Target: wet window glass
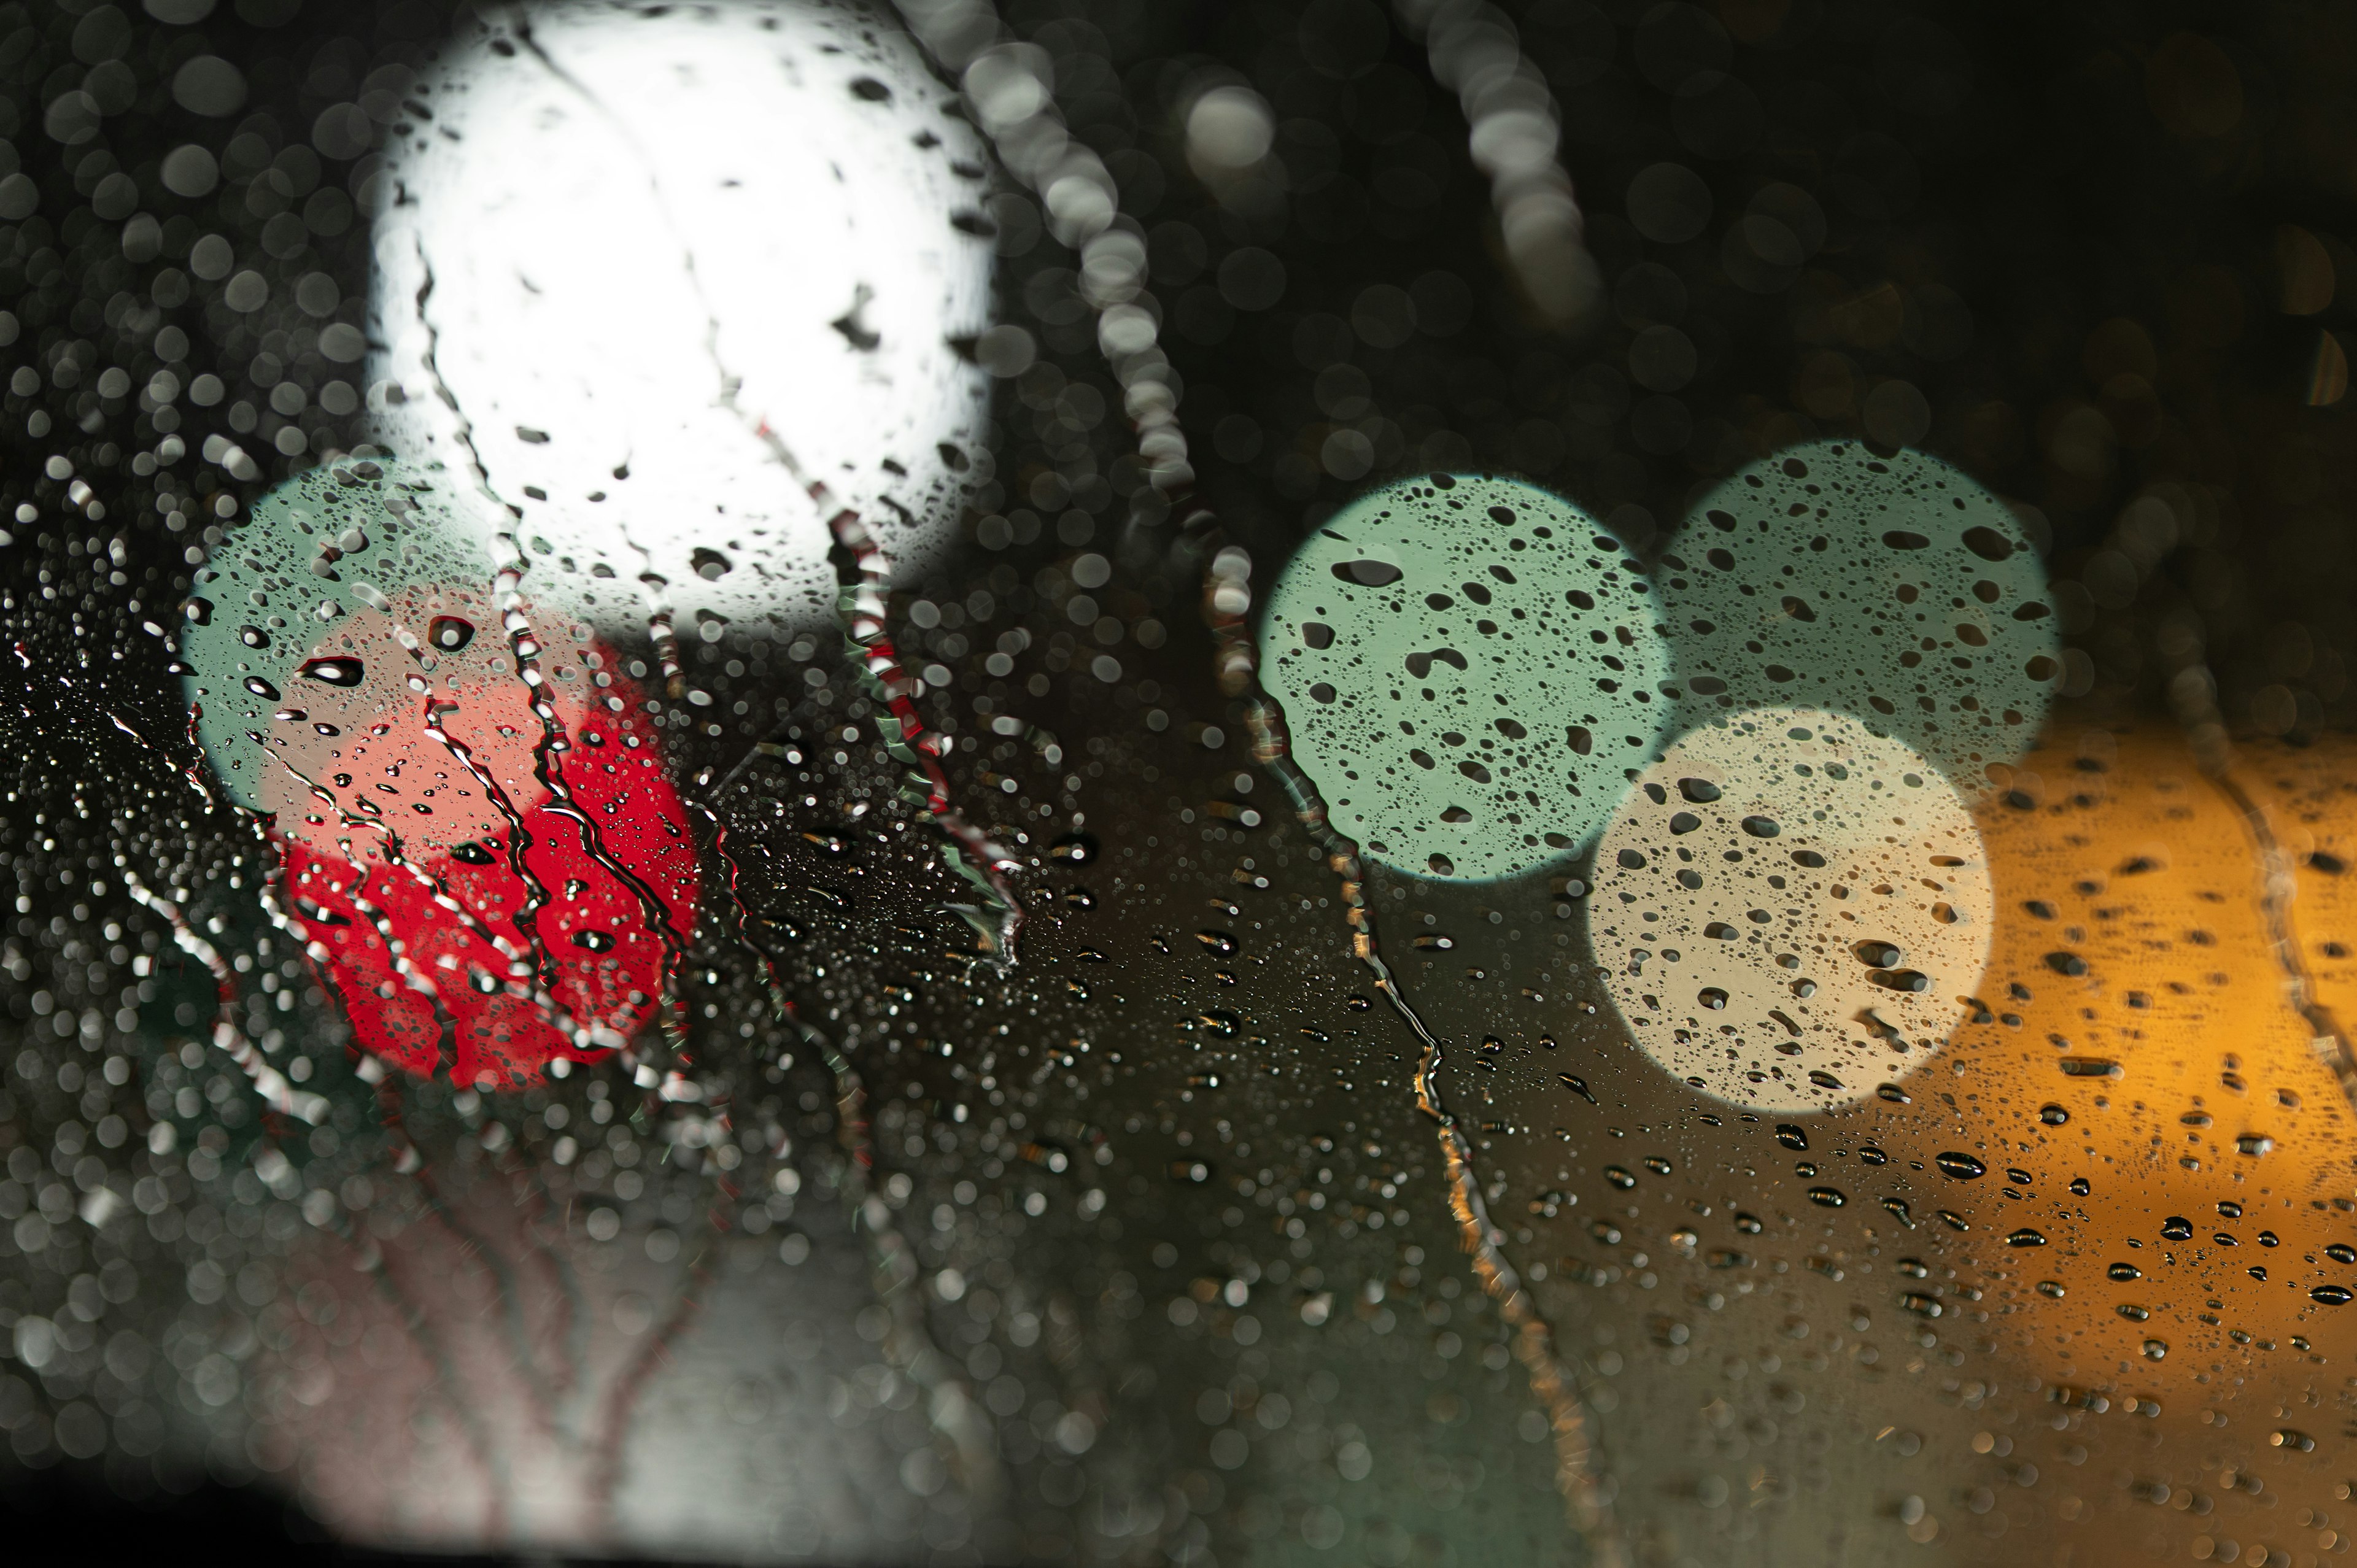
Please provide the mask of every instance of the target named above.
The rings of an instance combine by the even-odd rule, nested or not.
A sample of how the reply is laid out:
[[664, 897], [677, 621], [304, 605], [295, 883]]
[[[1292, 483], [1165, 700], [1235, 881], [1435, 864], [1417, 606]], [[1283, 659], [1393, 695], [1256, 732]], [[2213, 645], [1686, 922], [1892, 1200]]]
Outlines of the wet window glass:
[[2271, 1], [2220, 13], [1778, 0], [900, 1], [23, 0], [0, 5], [0, 589], [9, 768], [0, 826], [0, 1500], [91, 1541], [227, 1527], [283, 1549], [940, 1564], [1997, 1562], [2315, 1563], [2349, 1550], [2357, 1319], [2357, 799], [2351, 795], [2351, 609], [2346, 17]]

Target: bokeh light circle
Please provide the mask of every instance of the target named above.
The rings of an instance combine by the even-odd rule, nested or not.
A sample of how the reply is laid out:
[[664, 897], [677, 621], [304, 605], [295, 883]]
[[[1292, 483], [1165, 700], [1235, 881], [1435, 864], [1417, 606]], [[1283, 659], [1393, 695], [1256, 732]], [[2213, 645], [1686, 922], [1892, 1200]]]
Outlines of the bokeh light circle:
[[1360, 498], [1312, 533], [1275, 584], [1261, 624], [1266, 682], [1286, 706], [1294, 754], [1324, 794], [1335, 825], [1383, 865], [1416, 876], [1501, 878], [1575, 852], [1593, 836], [1631, 769], [1646, 762], [1667, 718], [1669, 662], [1645, 575], [1620, 544], [1569, 502], [1526, 483], [1488, 477], [1437, 475], [1388, 486]]
[[1924, 1064], [1971, 1005], [1987, 961], [1995, 901], [1986, 855], [1965, 800], [1920, 752], [1847, 716], [1807, 707], [1732, 713], [1683, 736], [1627, 789], [1598, 844], [1590, 918], [1591, 948], [1634, 1044], [1664, 1069], [1710, 1095], [1750, 1109], [1791, 1112], [1831, 1110], [1863, 1099]]
[[1756, 706], [1813, 705], [1857, 714], [1938, 762], [1966, 792], [1984, 789], [1989, 762], [2013, 763], [2036, 743], [2063, 665], [2045, 565], [2009, 507], [1956, 468], [1916, 451], [1879, 456], [1857, 441], [1832, 440], [1795, 447], [1740, 470], [1697, 502], [1655, 569], [1658, 589], [1692, 714], [1707, 714]]

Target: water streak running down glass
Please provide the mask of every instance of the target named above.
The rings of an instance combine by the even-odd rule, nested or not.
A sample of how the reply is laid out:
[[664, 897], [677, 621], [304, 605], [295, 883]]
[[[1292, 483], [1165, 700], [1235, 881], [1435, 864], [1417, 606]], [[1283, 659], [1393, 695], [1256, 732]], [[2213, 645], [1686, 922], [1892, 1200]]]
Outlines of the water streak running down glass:
[[1222, 7], [1096, 0], [32, 0], [0, 8], [0, 602], [8, 623], [0, 1113], [0, 1502], [101, 1538], [264, 1496], [313, 1535], [388, 1551], [822, 1563], [1167, 1564], [2326, 1562], [2349, 1549], [2357, 1257], [2348, 660], [2357, 657], [2341, 461], [2353, 252], [2340, 229], [2341, 19], [2271, 4], [2213, 18], [1802, 0], [1297, 0]]

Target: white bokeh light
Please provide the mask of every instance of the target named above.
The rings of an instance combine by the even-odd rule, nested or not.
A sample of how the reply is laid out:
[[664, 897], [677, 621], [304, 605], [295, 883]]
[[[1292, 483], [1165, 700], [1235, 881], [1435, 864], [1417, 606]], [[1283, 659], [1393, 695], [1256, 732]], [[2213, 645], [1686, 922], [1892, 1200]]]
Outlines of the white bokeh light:
[[667, 601], [685, 633], [698, 614], [811, 620], [831, 614], [835, 592], [825, 521], [757, 431], [766, 422], [807, 472], [864, 513], [900, 568], [922, 568], [957, 514], [960, 483], [981, 477], [988, 381], [953, 345], [987, 327], [992, 252], [977, 213], [986, 186], [985, 148], [908, 38], [861, 9], [803, 3], [645, 12], [606, 5], [555, 5], [494, 22], [424, 81], [432, 119], [387, 154], [398, 194], [377, 219], [370, 377], [378, 438], [403, 454], [480, 471], [493, 497], [517, 510], [536, 596], [619, 629]]

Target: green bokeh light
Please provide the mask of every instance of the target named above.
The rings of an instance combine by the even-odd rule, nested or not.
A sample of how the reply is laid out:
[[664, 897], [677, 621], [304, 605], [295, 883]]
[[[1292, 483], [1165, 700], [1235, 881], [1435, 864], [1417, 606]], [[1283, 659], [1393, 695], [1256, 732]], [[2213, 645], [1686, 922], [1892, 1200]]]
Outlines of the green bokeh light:
[[1334, 825], [1383, 864], [1414, 875], [1484, 879], [1510, 876], [1576, 852], [1594, 837], [1633, 769], [1649, 761], [1673, 705], [1662, 684], [1671, 671], [1649, 581], [1621, 545], [1571, 503], [1526, 483], [1486, 477], [1437, 475], [1393, 484], [1353, 501], [1309, 536], [1270, 593], [1260, 628], [1266, 682], [1286, 707], [1295, 755], [1326, 798]]
[[489, 526], [445, 470], [384, 457], [318, 467], [284, 482], [259, 501], [197, 572], [178, 646], [187, 696], [199, 714], [198, 734], [221, 782], [249, 809], [268, 809], [253, 773], [266, 755], [246, 737], [268, 730], [316, 642], [341, 619], [421, 581], [481, 582], [487, 588], [492, 575]]
[[1941, 768], [1966, 795], [1986, 786], [1986, 765], [2016, 760], [2035, 745], [2061, 671], [2059, 635], [2044, 565], [2009, 510], [1987, 490], [1941, 460], [1909, 451], [1880, 457], [1856, 441], [1825, 441], [1792, 449], [1742, 469], [1699, 501], [1654, 570], [1667, 631], [1690, 704], [1684, 728], [1727, 709], [1804, 705], [1854, 714], [1875, 731], [1902, 739]]

